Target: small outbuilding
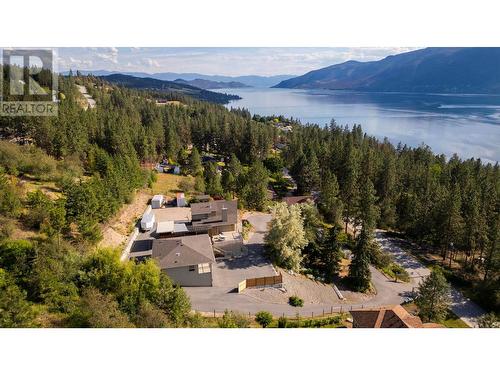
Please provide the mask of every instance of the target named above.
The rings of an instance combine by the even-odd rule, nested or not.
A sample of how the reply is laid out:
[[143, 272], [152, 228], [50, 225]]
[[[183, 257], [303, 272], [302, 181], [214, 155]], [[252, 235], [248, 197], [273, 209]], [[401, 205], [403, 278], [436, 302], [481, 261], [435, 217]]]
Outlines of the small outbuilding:
[[184, 207], [186, 206], [186, 202], [184, 193], [180, 192], [176, 194], [176, 203], [177, 207]]
[[153, 209], [157, 209], [162, 207], [164, 202], [164, 196], [162, 195], [154, 195], [151, 201], [151, 205]]

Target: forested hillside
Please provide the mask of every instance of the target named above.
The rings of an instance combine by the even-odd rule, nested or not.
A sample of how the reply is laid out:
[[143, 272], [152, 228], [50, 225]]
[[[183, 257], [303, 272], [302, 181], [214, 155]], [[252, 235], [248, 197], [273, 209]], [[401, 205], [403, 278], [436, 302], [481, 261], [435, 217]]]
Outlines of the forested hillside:
[[[141, 163], [158, 161], [163, 157], [187, 163], [188, 147], [193, 146], [203, 151], [236, 153], [245, 163], [252, 163], [268, 153], [277, 134], [275, 128], [251, 120], [247, 112], [230, 112], [220, 106], [172, 94], [140, 92], [113, 86], [95, 77], [60, 77], [60, 104], [58, 117], [0, 118], [0, 187], [0, 327], [50, 326], [105, 327], [152, 326], [196, 326], [197, 317], [190, 314], [190, 304], [182, 289], [175, 287], [153, 262], [139, 264], [119, 262], [119, 251], [94, 248], [101, 237], [100, 225], [116, 213], [121, 206], [131, 200], [135, 190], [150, 183], [154, 177], [149, 170], [141, 167]], [[85, 85], [97, 103], [95, 109], [88, 109], [75, 84]], [[156, 105], [157, 98], [174, 100], [180, 105]]]
[[[428, 148], [424, 146], [414, 149], [401, 144], [395, 146], [386, 141], [380, 142], [364, 133], [359, 125], [350, 130], [340, 127], [333, 123], [324, 129], [317, 126], [297, 126], [291, 134], [283, 156], [297, 182], [299, 193], [319, 191], [319, 203], [323, 213], [335, 221], [342, 221], [355, 227], [383, 228], [397, 231], [423, 246], [423, 255], [436, 253], [441, 255], [442, 264], [449, 268], [449, 278], [463, 286], [468, 286], [482, 304], [498, 311], [500, 292], [500, 248], [499, 243], [500, 223], [500, 173], [498, 165], [484, 164], [479, 159], [461, 160], [456, 156], [448, 160], [442, 155], [436, 155]], [[460, 267], [448, 267], [456, 262]]]
[[[460, 266], [447, 274], [449, 279], [469, 286], [482, 305], [498, 312], [500, 272], [499, 232], [500, 178], [498, 165], [484, 164], [479, 160], [446, 159], [425, 147], [415, 149], [379, 141], [364, 134], [360, 126], [349, 129], [333, 124], [325, 129], [314, 125], [302, 126], [282, 118], [251, 116], [247, 110], [228, 110], [221, 106], [175, 94], [133, 90], [115, 86], [97, 77], [60, 77], [61, 100], [58, 117], [24, 118], [0, 117], [0, 167], [0, 213], [2, 241], [0, 245], [0, 326], [192, 326], [200, 323], [189, 312], [189, 302], [182, 289], [174, 287], [154, 263], [139, 264], [119, 262], [118, 253], [110, 250], [96, 250], [95, 245], [100, 237], [99, 224], [106, 221], [125, 203], [130, 201], [136, 189], [151, 183], [155, 175], [140, 165], [168, 158], [196, 178], [195, 190], [217, 196], [237, 197], [245, 208], [266, 210], [268, 182], [278, 187], [283, 179], [281, 167], [287, 166], [297, 183], [298, 194], [318, 192], [320, 213], [332, 224], [343, 223], [370, 228], [380, 227], [397, 231], [423, 245], [429, 254], [438, 251], [446, 264], [456, 261]], [[75, 84], [84, 85], [96, 101], [96, 109], [85, 109]], [[221, 175], [215, 162], [201, 163], [200, 153], [225, 159], [225, 166]], [[26, 191], [21, 181], [44, 185], [44, 190]], [[157, 98], [167, 99], [177, 104], [156, 105]], [[20, 238], [17, 226], [33, 232]], [[291, 124], [291, 131], [281, 131], [280, 122]]]
[[209, 91], [198, 85], [191, 85], [187, 82], [173, 82], [160, 80], [152, 78], [143, 78], [122, 74], [113, 74], [111, 75], [101, 77], [102, 79], [114, 84], [128, 88], [148, 90], [165, 94], [171, 93], [189, 96], [199, 100], [203, 100], [223, 104], [229, 103], [230, 100], [240, 99], [240, 96]]

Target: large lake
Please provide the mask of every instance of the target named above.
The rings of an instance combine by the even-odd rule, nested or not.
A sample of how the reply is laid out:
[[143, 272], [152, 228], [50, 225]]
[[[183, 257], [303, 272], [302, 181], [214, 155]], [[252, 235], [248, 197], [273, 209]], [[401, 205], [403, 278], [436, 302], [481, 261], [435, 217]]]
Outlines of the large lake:
[[463, 158], [480, 158], [487, 162], [500, 162], [500, 95], [459, 95], [392, 93], [366, 93], [324, 90], [308, 90], [261, 88], [246, 88], [244, 89], [222, 89], [217, 91], [239, 95], [242, 99], [229, 103], [226, 107], [245, 107], [253, 114], [268, 115], [282, 115], [298, 119], [303, 123], [329, 124], [332, 118], [340, 125], [361, 124], [364, 131], [382, 140], [385, 136], [394, 144], [400, 142], [416, 147], [423, 143], [429, 145], [436, 153], [443, 153], [450, 157], [454, 152]]

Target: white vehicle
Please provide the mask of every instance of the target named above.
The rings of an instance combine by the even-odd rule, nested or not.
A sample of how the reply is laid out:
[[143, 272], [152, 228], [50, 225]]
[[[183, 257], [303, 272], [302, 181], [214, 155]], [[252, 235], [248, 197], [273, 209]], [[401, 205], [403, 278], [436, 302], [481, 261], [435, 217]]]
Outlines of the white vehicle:
[[144, 231], [152, 230], [154, 226], [155, 220], [155, 216], [151, 211], [151, 206], [148, 206], [148, 207], [142, 217], [140, 225], [141, 226], [141, 230]]

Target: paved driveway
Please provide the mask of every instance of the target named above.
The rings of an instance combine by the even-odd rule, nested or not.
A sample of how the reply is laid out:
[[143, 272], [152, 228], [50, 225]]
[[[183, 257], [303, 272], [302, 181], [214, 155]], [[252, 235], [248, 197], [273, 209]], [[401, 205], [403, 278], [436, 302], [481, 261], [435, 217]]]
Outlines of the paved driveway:
[[276, 273], [269, 260], [264, 255], [263, 239], [267, 227], [267, 223], [271, 220], [271, 216], [266, 214], [255, 214], [248, 217], [249, 222], [254, 226], [255, 230], [251, 235], [245, 246], [247, 250], [245, 255], [237, 258], [224, 260], [216, 263], [216, 268], [214, 272], [214, 278], [213, 283], [215, 287], [224, 287], [231, 290], [237, 287], [238, 283], [245, 279], [259, 277], [276, 275]]
[[336, 304], [323, 304], [307, 305], [301, 308], [293, 307], [288, 304], [265, 302], [244, 294], [239, 294], [234, 291], [238, 283], [245, 278], [271, 275], [275, 274], [273, 267], [263, 254], [264, 238], [271, 215], [259, 213], [255, 213], [246, 217], [254, 228], [246, 245], [248, 249], [248, 257], [217, 263], [217, 267], [214, 272], [214, 287], [184, 287], [190, 298], [193, 309], [198, 311], [222, 313], [225, 309], [254, 314], [261, 310], [266, 310], [277, 316], [284, 314], [288, 316], [295, 316], [296, 312], [303, 316], [320, 315], [324, 312], [337, 311], [345, 311], [353, 307], [379, 306], [383, 305], [398, 304], [412, 291], [414, 285], [407, 283], [396, 283], [386, 277], [377, 270], [371, 266], [372, 281], [378, 293], [369, 300], [356, 304], [347, 303], [340, 301]]
[[[430, 274], [430, 270], [419, 262], [419, 261], [407, 252], [401, 248], [402, 240], [385, 236], [384, 231], [376, 231], [376, 239], [383, 249], [394, 257], [395, 262], [401, 265], [409, 272], [412, 279], [412, 284], [416, 284], [418, 286], [419, 281]], [[463, 295], [460, 291], [452, 287], [451, 292], [451, 300], [452, 298], [451, 310], [467, 324], [472, 327], [477, 327], [477, 319], [486, 312], [476, 304]]]

